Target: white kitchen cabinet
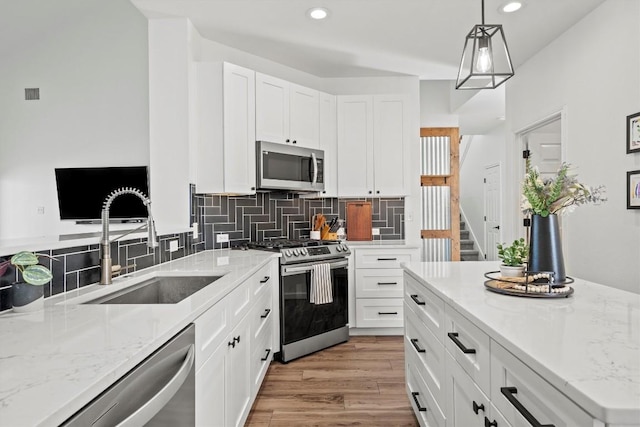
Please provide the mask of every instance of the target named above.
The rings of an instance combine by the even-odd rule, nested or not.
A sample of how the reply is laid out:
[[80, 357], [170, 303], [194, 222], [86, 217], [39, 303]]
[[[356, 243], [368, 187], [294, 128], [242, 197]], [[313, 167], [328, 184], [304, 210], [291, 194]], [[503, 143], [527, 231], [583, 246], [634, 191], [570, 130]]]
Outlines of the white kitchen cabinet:
[[321, 193], [323, 197], [338, 197], [338, 157], [337, 134], [336, 124], [337, 118], [337, 111], [336, 96], [321, 92], [319, 94], [319, 115], [320, 119], [319, 140], [319, 148], [324, 151], [324, 178], [325, 190]]
[[355, 290], [356, 328], [398, 328], [403, 326], [403, 287], [404, 278], [400, 266], [400, 262], [408, 262], [418, 259], [418, 248], [357, 248], [351, 247], [354, 253], [355, 263], [354, 275], [355, 279]]
[[[596, 420], [546, 381], [541, 376], [495, 341], [476, 323], [472, 322], [420, 282], [405, 272], [405, 357], [410, 361], [406, 365], [407, 389], [408, 397], [413, 400], [416, 389], [425, 405], [431, 405], [432, 412], [439, 413], [432, 408], [440, 408], [443, 412], [447, 427], [482, 425], [489, 427], [528, 427], [532, 425], [552, 425], [556, 427], [604, 427], [603, 423]], [[418, 405], [412, 405], [422, 427], [431, 425]]]
[[319, 135], [320, 123], [319, 109], [320, 105], [318, 91], [277, 78], [260, 73], [256, 73], [255, 81], [256, 87], [256, 136], [257, 140], [281, 143], [288, 143], [316, 149], [319, 147]]
[[522, 427], [532, 425], [553, 425], [557, 427], [583, 426], [587, 427], [604, 426], [601, 422], [594, 419], [517, 358], [497, 343], [492, 342], [491, 355], [491, 400], [497, 409], [513, 427]]
[[275, 285], [278, 281], [278, 263], [275, 259], [260, 269], [196, 320], [196, 425], [201, 426], [240, 426], [244, 424], [275, 352], [275, 335], [277, 312], [272, 304]]
[[255, 71], [227, 63], [202, 62], [197, 64], [198, 98], [197, 108], [198, 134], [195, 160], [196, 168], [196, 190], [200, 193], [217, 193], [254, 194], [256, 189], [255, 162], [256, 157], [255, 104]]
[[424, 369], [420, 367], [420, 363], [410, 351], [405, 354], [406, 388], [410, 403], [418, 420], [419, 424], [423, 427], [446, 427], [446, 419], [444, 415], [421, 375]]
[[352, 197], [373, 196], [377, 197], [404, 196], [408, 193], [406, 188], [407, 172], [406, 148], [410, 142], [411, 129], [408, 97], [404, 95], [352, 95], [338, 97], [337, 108], [337, 128], [339, 155], [338, 160], [338, 196], [343, 197]]

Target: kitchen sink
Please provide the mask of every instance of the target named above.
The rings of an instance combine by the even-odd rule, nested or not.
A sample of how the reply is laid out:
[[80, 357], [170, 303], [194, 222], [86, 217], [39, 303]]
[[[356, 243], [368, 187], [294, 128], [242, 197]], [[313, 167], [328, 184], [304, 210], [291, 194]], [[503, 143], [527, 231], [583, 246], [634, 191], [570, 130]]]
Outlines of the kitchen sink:
[[208, 276], [158, 276], [138, 283], [116, 292], [83, 303], [85, 304], [174, 304], [179, 302], [221, 278], [222, 276]]

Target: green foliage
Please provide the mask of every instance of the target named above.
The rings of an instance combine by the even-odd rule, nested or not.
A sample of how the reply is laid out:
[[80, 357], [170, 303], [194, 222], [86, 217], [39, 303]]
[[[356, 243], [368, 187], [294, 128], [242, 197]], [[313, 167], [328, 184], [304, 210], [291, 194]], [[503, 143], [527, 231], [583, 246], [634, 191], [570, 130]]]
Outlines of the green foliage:
[[13, 256], [10, 261], [21, 273], [24, 281], [32, 285], [43, 285], [49, 282], [53, 277], [51, 271], [46, 267], [42, 265], [39, 265], [39, 256], [45, 256], [55, 260], [56, 259], [43, 254], [36, 254], [32, 252], [22, 251]]
[[532, 167], [530, 159], [526, 160], [526, 175], [523, 182], [521, 208], [525, 215], [537, 214], [545, 217], [551, 214], [562, 214], [570, 212], [577, 206], [588, 203], [598, 204], [607, 200], [605, 196], [605, 188], [601, 186], [592, 188], [578, 182], [576, 177], [568, 174], [570, 166], [564, 162], [554, 178], [542, 179], [537, 169]]
[[510, 246], [504, 246], [507, 244], [497, 244], [498, 254], [498, 258], [502, 260], [503, 264], [507, 266], [518, 266], [523, 265], [528, 255], [528, 247], [525, 243], [523, 238], [515, 240]]

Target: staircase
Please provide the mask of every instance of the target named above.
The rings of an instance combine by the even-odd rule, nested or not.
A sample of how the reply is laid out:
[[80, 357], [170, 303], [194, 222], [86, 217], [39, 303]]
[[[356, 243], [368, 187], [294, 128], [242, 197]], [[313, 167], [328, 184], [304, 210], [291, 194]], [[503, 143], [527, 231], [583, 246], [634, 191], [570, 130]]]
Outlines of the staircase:
[[466, 224], [461, 219], [460, 224], [460, 257], [461, 261], [479, 261], [479, 251], [475, 249], [475, 245], [474, 241], [470, 239], [470, 232], [466, 228]]

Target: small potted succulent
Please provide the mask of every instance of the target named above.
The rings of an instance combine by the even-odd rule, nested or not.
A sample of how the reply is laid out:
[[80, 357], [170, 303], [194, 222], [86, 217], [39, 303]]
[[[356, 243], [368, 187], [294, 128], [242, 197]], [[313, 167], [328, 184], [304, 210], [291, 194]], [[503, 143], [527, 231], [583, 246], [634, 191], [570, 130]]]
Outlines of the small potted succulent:
[[510, 246], [506, 246], [506, 244], [497, 244], [498, 254], [498, 258], [503, 261], [500, 267], [501, 275], [504, 277], [519, 277], [524, 276], [525, 266], [524, 264], [527, 259], [529, 249], [525, 243], [524, 238], [521, 238], [514, 241]]
[[44, 294], [44, 290], [43, 285], [49, 282], [53, 276], [50, 270], [46, 267], [39, 264], [39, 257], [44, 256], [55, 259], [46, 255], [23, 251], [16, 254], [10, 259], [10, 263], [21, 273], [21, 280], [17, 281], [12, 284], [12, 292], [13, 310], [16, 312], [25, 312], [36, 311], [43, 308]]

